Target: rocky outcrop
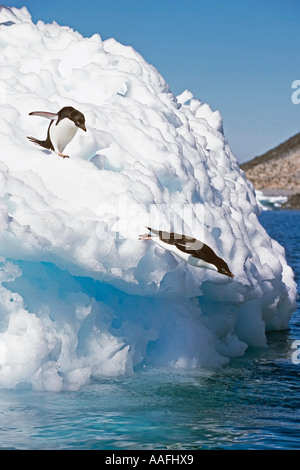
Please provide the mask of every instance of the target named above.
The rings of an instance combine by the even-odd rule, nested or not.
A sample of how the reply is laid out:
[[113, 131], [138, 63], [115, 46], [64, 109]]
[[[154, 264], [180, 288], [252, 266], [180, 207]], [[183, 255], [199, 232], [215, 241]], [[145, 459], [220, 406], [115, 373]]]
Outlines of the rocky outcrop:
[[281, 207], [281, 208], [286, 209], [295, 209], [300, 210], [300, 193], [297, 193], [290, 196], [289, 197], [287, 201]]
[[300, 133], [299, 133], [266, 153], [240, 165], [245, 172], [247, 177], [253, 184], [257, 190], [261, 190], [264, 194], [275, 195], [287, 195], [290, 199], [281, 207], [290, 209], [293, 208], [300, 209]]

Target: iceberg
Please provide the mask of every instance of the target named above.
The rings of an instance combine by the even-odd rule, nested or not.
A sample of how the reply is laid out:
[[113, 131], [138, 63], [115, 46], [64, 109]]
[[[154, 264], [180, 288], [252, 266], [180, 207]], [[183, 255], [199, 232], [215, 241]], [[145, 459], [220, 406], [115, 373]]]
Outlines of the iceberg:
[[258, 190], [256, 190], [256, 196], [258, 204], [263, 211], [270, 210], [276, 210], [281, 208], [282, 204], [286, 203], [289, 197], [285, 196], [281, 196], [279, 195], [275, 196], [271, 196], [265, 195], [262, 191]]
[[[149, 368], [199, 369], [221, 367], [250, 347], [266, 347], [266, 331], [286, 328], [295, 306], [296, 288], [291, 268], [287, 265], [284, 249], [268, 236], [258, 219], [260, 212], [253, 187], [245, 177], [224, 136], [221, 114], [196, 98], [187, 90], [175, 97], [164, 78], [131, 47], [122, 45], [112, 38], [103, 42], [98, 33], [87, 39], [67, 26], [34, 22], [26, 8], [9, 8], [2, 6], [0, 10], [0, 277], [0, 388], [30, 387], [34, 390], [77, 390], [96, 377], [118, 377]], [[227, 263], [234, 275], [233, 279], [213, 271], [191, 266], [156, 244], [138, 240], [146, 226], [192, 236], [208, 244]], [[64, 106], [72, 106], [84, 113], [88, 132], [77, 134], [67, 147], [69, 160], [34, 145], [25, 138], [30, 134], [44, 139], [49, 121], [30, 117], [28, 113], [39, 110], [56, 113]]]

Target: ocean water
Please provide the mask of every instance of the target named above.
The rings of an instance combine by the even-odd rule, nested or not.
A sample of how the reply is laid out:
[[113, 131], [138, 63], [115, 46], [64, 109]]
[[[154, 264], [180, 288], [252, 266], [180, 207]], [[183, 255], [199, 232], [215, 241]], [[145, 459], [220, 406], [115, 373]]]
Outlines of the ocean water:
[[[177, 373], [163, 370], [138, 370], [132, 377], [97, 380], [77, 392], [48, 393], [25, 390], [0, 390], [0, 449], [63, 449], [142, 450], [165, 449], [170, 450], [191, 449], [300, 449], [300, 404], [299, 393], [300, 365], [291, 359], [295, 356], [294, 341], [300, 340], [300, 304], [290, 323], [289, 330], [268, 334], [268, 348], [249, 348], [243, 357], [232, 360], [229, 365], [219, 370], [194, 371]], [[295, 272], [297, 283], [300, 289], [300, 211], [269, 211], [261, 214], [261, 221], [271, 236], [279, 241], [285, 248], [288, 262]]]

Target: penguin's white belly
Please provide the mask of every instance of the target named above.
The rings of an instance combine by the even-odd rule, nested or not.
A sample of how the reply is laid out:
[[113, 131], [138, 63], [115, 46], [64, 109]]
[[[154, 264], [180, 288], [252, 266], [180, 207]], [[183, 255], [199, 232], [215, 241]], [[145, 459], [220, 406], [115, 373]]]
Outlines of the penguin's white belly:
[[50, 127], [50, 138], [54, 148], [56, 152], [62, 153], [68, 143], [72, 140], [76, 133], [78, 129], [74, 122], [67, 118], [63, 118], [56, 126], [56, 121], [53, 121]]
[[180, 258], [187, 262], [189, 264], [196, 267], [210, 269], [216, 271], [217, 271], [217, 269], [215, 265], [198, 258], [194, 257], [190, 254], [182, 252], [179, 249], [175, 248], [177, 249], [171, 251], [175, 254]]
[[182, 259], [189, 264], [200, 268], [204, 268], [214, 270], [214, 271], [218, 271], [216, 266], [201, 259], [194, 257], [190, 254], [182, 251], [177, 248], [176, 246], [167, 244], [168, 243], [163, 242], [157, 237], [153, 237], [153, 240], [160, 246], [169, 251], [170, 251], [180, 258]]

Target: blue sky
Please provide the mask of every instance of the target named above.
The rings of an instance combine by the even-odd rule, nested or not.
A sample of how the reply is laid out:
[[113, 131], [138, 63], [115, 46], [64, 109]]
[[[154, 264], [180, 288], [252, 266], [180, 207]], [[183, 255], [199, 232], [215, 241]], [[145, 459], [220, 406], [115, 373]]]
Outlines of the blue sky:
[[68, 0], [0, 0], [3, 5], [17, 7], [26, 6], [36, 23], [39, 19], [45, 22], [55, 21], [62, 25], [68, 25], [87, 37], [98, 32], [103, 40], [113, 37], [121, 43], [131, 45], [149, 62], [155, 66], [168, 82], [173, 93], [178, 94], [188, 88], [200, 100], [209, 104], [214, 110], [218, 109], [223, 116], [225, 136], [239, 161], [245, 161], [261, 154], [300, 131], [300, 105], [292, 103], [292, 83], [300, 78], [300, 0], [88, 0], [84, 1]]

